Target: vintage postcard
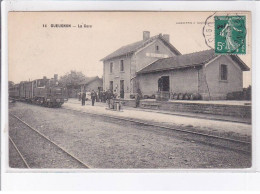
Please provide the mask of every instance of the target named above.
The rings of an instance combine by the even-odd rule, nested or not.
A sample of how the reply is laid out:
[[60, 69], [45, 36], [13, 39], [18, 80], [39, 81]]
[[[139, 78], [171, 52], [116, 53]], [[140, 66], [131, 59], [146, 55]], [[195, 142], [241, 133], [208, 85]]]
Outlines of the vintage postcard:
[[9, 93], [8, 164], [10, 170], [29, 169], [77, 169], [81, 170], [98, 169], [149, 169], [154, 170], [185, 169], [251, 169], [253, 165], [252, 160], [252, 106], [251, 99], [252, 83], [251, 79], [252, 69], [252, 18], [250, 11], [198, 11], [194, 12], [152, 11], [124, 12], [120, 11], [44, 12], [28, 12], [10, 11], [8, 15], [8, 81]]

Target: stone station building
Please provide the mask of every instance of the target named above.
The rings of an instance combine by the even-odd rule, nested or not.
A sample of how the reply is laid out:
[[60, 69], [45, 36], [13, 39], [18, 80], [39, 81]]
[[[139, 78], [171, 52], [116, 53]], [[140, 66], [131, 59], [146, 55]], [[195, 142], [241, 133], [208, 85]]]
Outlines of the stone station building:
[[161, 34], [151, 37], [149, 31], [143, 31], [143, 40], [122, 47], [102, 59], [103, 63], [103, 89], [106, 90], [110, 89], [125, 99], [129, 99], [131, 95], [136, 93], [139, 88], [143, 95], [151, 96], [161, 92], [165, 92], [170, 94], [177, 93], [199, 93], [204, 100], [217, 100], [226, 98], [227, 93], [239, 91], [243, 91], [243, 71], [249, 71], [247, 65], [236, 55], [215, 55], [214, 50], [207, 50], [183, 55], [171, 44], [169, 35], [165, 34]]

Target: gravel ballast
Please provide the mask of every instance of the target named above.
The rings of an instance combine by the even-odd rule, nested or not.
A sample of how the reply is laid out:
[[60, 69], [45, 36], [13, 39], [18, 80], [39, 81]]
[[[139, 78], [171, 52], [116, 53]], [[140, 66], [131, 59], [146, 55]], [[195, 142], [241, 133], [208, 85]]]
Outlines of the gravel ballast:
[[[18, 149], [26, 161], [30, 168], [84, 168], [84, 166], [79, 164], [77, 161], [68, 155], [56, 146], [22, 123], [15, 118], [9, 115], [10, 127], [9, 134]], [[15, 154], [13, 145], [10, 141], [9, 147], [11, 147], [10, 154], [10, 167], [15, 168], [28, 168], [24, 165], [21, 165], [22, 159]]]
[[[129, 169], [136, 168], [141, 169], [145, 168], [160, 169], [169, 169], [212, 168], [247, 168], [251, 166], [251, 157], [249, 155], [199, 143], [191, 140], [187, 140], [186, 135], [179, 135], [173, 131], [167, 130], [162, 130], [155, 127], [120, 121], [110, 119], [99, 116], [94, 116], [78, 113], [60, 108], [58, 109], [53, 109], [17, 102], [9, 111], [16, 115], [63, 147], [68, 151], [93, 168]], [[29, 145], [24, 148], [28, 153], [33, 155], [38, 153], [37, 149]], [[36, 168], [46, 168], [42, 161], [34, 157], [34, 161]], [[18, 122], [10, 118], [10, 132], [14, 124]], [[17, 140], [20, 138], [23, 143], [26, 137], [16, 136]], [[60, 167], [57, 162], [57, 165], [50, 164], [50, 166]], [[69, 168], [69, 164], [64, 166]]]

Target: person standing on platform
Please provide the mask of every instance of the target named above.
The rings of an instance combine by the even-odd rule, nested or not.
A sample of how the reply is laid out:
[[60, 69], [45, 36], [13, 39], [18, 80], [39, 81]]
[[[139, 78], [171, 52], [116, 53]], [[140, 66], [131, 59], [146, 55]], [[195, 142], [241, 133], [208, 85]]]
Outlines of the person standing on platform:
[[96, 95], [96, 93], [93, 89], [91, 93], [92, 106], [94, 106], [95, 101], [97, 93]]
[[78, 100], [80, 101], [81, 100], [81, 96], [82, 92], [79, 92], [78, 95]]
[[108, 105], [108, 108], [111, 108], [111, 103], [112, 95], [113, 95], [110, 89], [106, 92], [106, 97]]
[[83, 92], [81, 97], [82, 101], [82, 106], [85, 106], [86, 96], [86, 92]]
[[135, 96], [135, 101], [136, 105], [135, 108], [139, 107], [140, 105], [140, 101], [142, 97], [142, 94], [140, 88], [139, 90], [138, 88], [137, 93]]

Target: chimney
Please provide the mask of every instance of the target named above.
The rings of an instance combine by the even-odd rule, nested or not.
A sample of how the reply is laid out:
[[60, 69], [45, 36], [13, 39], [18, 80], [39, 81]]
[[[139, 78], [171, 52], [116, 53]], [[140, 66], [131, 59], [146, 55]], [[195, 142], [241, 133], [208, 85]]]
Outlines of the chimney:
[[43, 76], [43, 79], [47, 79], [47, 77], [45, 76]]
[[57, 81], [58, 79], [58, 74], [54, 74], [54, 80]]
[[169, 34], [163, 34], [163, 39], [168, 42], [170, 42], [170, 38]]
[[143, 31], [143, 40], [145, 41], [149, 39], [150, 37], [150, 32], [148, 31]]

